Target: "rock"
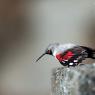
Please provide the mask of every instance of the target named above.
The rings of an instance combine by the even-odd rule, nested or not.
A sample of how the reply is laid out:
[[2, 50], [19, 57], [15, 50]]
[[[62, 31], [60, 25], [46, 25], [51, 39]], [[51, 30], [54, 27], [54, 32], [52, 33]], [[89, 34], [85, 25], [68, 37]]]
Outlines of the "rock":
[[84, 65], [73, 67], [68, 68], [64, 67], [57, 68], [53, 70], [52, 77], [52, 95], [95, 95], [95, 64], [86, 64]]

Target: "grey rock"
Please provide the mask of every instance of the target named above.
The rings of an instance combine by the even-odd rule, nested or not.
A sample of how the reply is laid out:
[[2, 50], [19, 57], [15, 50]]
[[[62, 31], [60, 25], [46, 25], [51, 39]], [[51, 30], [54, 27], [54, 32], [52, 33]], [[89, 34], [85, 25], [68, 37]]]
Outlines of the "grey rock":
[[74, 67], [67, 68], [65, 67], [60, 67], [53, 70], [52, 75], [52, 95], [95, 95], [95, 64], [84, 64], [86, 65], [82, 65]]

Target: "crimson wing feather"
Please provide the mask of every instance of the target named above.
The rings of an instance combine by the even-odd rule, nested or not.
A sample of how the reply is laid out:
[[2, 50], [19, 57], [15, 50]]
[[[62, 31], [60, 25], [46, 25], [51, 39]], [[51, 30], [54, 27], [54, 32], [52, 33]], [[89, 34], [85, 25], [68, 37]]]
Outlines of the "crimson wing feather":
[[83, 54], [82, 53], [83, 49], [79, 48], [75, 48], [68, 50], [64, 53], [57, 54], [56, 57], [62, 65], [66, 66], [67, 64], [69, 67], [70, 63], [72, 66], [75, 66], [82, 62], [82, 60], [86, 59], [85, 58]]

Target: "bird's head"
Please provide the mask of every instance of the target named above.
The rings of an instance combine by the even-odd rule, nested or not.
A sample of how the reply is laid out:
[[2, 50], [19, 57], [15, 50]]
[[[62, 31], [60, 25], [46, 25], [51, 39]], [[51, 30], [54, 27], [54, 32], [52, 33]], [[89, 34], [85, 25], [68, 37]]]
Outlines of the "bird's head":
[[58, 45], [59, 47], [59, 43], [52, 43], [54, 44], [49, 44], [45, 51], [36, 61], [36, 62], [40, 59], [45, 55], [48, 54], [49, 55], [53, 55], [54, 50]]

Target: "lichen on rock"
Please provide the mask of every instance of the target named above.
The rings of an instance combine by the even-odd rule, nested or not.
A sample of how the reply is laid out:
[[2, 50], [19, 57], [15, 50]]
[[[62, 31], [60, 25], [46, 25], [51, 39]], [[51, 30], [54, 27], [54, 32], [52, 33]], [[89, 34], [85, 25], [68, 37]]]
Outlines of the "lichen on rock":
[[95, 95], [95, 64], [86, 64], [84, 65], [73, 67], [68, 68], [62, 67], [57, 68], [53, 70], [52, 75], [52, 95]]

